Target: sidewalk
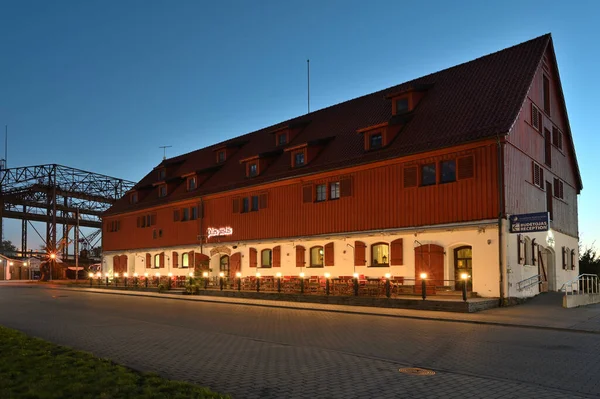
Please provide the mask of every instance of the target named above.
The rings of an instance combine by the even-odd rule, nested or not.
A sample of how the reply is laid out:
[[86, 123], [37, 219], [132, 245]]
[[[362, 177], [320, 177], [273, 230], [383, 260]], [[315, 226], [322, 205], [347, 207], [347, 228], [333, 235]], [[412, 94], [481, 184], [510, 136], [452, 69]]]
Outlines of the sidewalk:
[[225, 304], [283, 308], [301, 310], [322, 311], [366, 315], [468, 323], [516, 327], [551, 329], [552, 330], [600, 334], [600, 304], [577, 308], [569, 309], [562, 308], [562, 293], [548, 293], [542, 294], [526, 303], [515, 306], [485, 310], [477, 313], [462, 313], [405, 309], [397, 309], [370, 307], [292, 302], [272, 300], [232, 298], [225, 297], [197, 296], [147, 292], [75, 287], [54, 287], [46, 286], [46, 288], [61, 290], [76, 290], [84, 292], [119, 295], [124, 295]]

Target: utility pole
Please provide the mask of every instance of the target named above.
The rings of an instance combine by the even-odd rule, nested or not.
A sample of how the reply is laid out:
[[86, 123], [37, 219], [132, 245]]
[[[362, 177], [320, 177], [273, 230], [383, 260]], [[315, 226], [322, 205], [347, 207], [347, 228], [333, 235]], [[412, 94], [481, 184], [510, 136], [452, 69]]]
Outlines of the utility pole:
[[79, 238], [79, 220], [80, 216], [79, 212], [79, 208], [77, 208], [76, 211], [76, 227], [74, 237], [74, 241], [75, 263], [75, 279], [77, 284], [78, 279], [78, 275], [79, 255], [79, 244], [78, 246]]
[[307, 59], [307, 97], [308, 113], [310, 113], [310, 61], [311, 60]]

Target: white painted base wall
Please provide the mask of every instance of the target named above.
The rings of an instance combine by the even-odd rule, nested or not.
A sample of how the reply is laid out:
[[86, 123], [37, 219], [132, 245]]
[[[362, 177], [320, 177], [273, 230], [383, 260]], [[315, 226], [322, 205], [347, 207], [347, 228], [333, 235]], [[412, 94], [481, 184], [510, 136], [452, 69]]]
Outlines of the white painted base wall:
[[[472, 246], [472, 270], [473, 291], [484, 297], [499, 297], [498, 232], [497, 225], [483, 224], [479, 226], [454, 226], [450, 228], [406, 232], [333, 235], [322, 237], [309, 237], [293, 240], [281, 240], [266, 242], [203, 244], [202, 252], [210, 257], [211, 276], [219, 276], [220, 253], [211, 256], [211, 250], [218, 246], [226, 248], [230, 254], [241, 251], [242, 257], [241, 272], [243, 276], [254, 276], [258, 271], [263, 276], [274, 276], [278, 271], [284, 276], [298, 276], [301, 271], [307, 276], [322, 276], [326, 273], [330, 273], [331, 277], [350, 276], [355, 272], [366, 276], [379, 278], [389, 273], [393, 276], [401, 276], [407, 279], [415, 279], [415, 262], [414, 247], [426, 244], [435, 244], [444, 247], [444, 280], [454, 280], [454, 249], [461, 246]], [[112, 260], [113, 256], [126, 254], [128, 258], [128, 272], [131, 277], [133, 273], [154, 275], [157, 271], [164, 275], [171, 273], [175, 276], [188, 275], [191, 269], [181, 268], [172, 268], [172, 260], [165, 257], [165, 268], [146, 269], [143, 260], [147, 252], [153, 256], [164, 251], [167, 255], [174, 251], [181, 253], [193, 250], [200, 253], [200, 246], [186, 247], [157, 248], [136, 251], [104, 252], [103, 257], [103, 273], [112, 274], [113, 267]], [[367, 264], [371, 265], [371, 244], [383, 242], [389, 243], [398, 238], [403, 238], [403, 252], [404, 265], [400, 266], [378, 267], [354, 266], [354, 257], [353, 246], [355, 240], [363, 241], [367, 246]], [[295, 245], [303, 245], [306, 249], [306, 264], [310, 264], [310, 246], [323, 245], [334, 242], [334, 265], [318, 268], [296, 267]], [[257, 248], [259, 265], [261, 250], [281, 245], [281, 268], [249, 268], [249, 247]]]
[[[565, 283], [577, 277], [579, 272], [579, 268], [578, 239], [555, 231], [551, 230], [554, 239], [553, 242], [548, 240], [548, 232], [526, 233], [522, 234], [523, 238], [534, 239], [542, 253], [542, 260], [545, 266], [547, 277], [549, 291], [560, 291]], [[525, 298], [537, 295], [540, 292], [538, 283], [522, 290], [517, 287], [520, 282], [537, 275], [541, 272], [539, 265], [532, 265], [533, 262], [529, 259], [525, 259], [525, 264], [519, 264], [518, 259], [518, 239], [517, 234], [508, 233], [507, 250], [507, 269], [508, 293], [509, 297]], [[563, 269], [562, 250], [563, 246], [575, 250], [575, 263], [574, 268]]]

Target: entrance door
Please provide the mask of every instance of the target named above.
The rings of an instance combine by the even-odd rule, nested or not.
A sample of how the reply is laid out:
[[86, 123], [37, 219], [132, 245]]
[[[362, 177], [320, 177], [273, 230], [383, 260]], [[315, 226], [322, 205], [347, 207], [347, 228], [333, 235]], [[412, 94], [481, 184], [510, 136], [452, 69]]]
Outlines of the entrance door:
[[230, 278], [234, 278], [236, 277], [236, 273], [241, 271], [241, 253], [238, 252], [231, 255], [230, 260], [230, 271], [229, 276]]
[[220, 257], [220, 269], [219, 267], [220, 272], [222, 272], [227, 276], [229, 276], [230, 268], [230, 260], [228, 255], [224, 255]]
[[[421, 273], [427, 273], [427, 286], [444, 286], [444, 251], [443, 247], [433, 244], [425, 244], [415, 248], [415, 278], [419, 281]], [[421, 291], [421, 285], [416, 283], [415, 290], [419, 294]]]
[[454, 252], [455, 286], [455, 290], [462, 290], [464, 283], [462, 277], [461, 279], [462, 274], [466, 274], [471, 277], [469, 277], [467, 286], [467, 290], [472, 291], [472, 246], [463, 246], [455, 249]]

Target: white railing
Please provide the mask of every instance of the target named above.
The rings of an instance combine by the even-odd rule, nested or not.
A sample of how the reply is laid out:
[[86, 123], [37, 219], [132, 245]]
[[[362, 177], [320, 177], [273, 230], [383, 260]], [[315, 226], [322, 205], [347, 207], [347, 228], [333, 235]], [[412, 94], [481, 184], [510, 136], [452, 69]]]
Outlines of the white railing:
[[539, 275], [535, 275], [533, 276], [518, 282], [517, 287], [518, 291], [521, 291], [531, 286], [538, 284], [544, 280], [542, 280], [542, 276], [541, 274]]
[[576, 278], [564, 284], [560, 291], [564, 290], [565, 295], [596, 294], [600, 293], [600, 281], [598, 275], [594, 274], [581, 274]]

